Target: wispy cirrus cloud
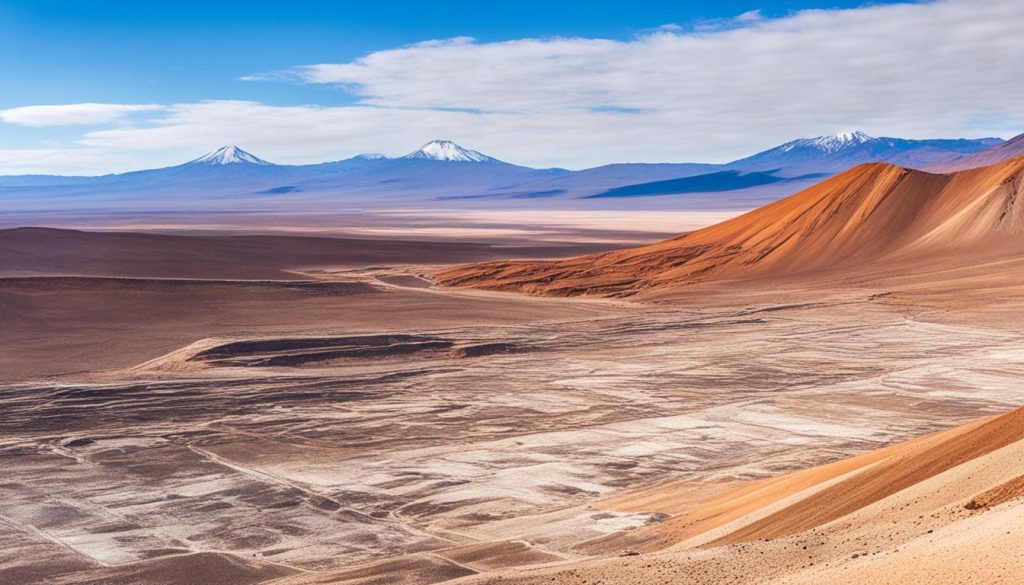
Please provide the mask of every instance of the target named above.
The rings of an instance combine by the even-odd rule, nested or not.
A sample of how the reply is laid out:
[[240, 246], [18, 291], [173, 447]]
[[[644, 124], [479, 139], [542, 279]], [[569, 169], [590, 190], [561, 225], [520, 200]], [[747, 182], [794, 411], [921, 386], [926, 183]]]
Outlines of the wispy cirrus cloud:
[[113, 122], [135, 113], [161, 110], [165, 107], [157, 104], [117, 104], [95, 103], [80, 103], [78, 104], [50, 105], [33, 105], [0, 110], [0, 120], [10, 124], [31, 127], [38, 127], [76, 125], [97, 125]]

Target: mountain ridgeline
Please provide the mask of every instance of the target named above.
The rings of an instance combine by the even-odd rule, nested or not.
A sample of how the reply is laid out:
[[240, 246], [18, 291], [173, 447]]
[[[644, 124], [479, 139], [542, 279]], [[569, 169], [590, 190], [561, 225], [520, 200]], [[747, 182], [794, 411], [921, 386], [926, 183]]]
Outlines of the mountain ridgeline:
[[936, 167], [946, 164], [952, 164], [966, 157], [1003, 143], [1002, 139], [988, 138], [974, 140], [962, 139], [946, 139], [914, 140], [886, 137], [874, 138], [860, 131], [842, 133], [832, 136], [799, 139], [734, 162], [730, 166], [754, 170], [805, 167], [819, 171], [831, 170], [836, 171], [844, 170], [856, 165], [869, 162], [883, 162], [913, 168]]
[[828, 136], [800, 139], [727, 164], [684, 163], [614, 164], [577, 171], [554, 168], [538, 169], [512, 164], [446, 140], [435, 140], [406, 155], [394, 158], [378, 154], [365, 154], [342, 160], [306, 165], [278, 165], [235, 146], [225, 146], [181, 165], [98, 177], [32, 176], [0, 176], [0, 200], [11, 210], [59, 209], [188, 210], [311, 208], [388, 205], [403, 201], [452, 206], [534, 207], [570, 201], [592, 206], [647, 206], [693, 209], [705, 207], [747, 209], [787, 196], [849, 167], [868, 162], [884, 162], [922, 169], [964, 168], [997, 162], [1024, 150], [1024, 141], [1019, 137], [1008, 142], [997, 139], [914, 140], [870, 137], [860, 131]]

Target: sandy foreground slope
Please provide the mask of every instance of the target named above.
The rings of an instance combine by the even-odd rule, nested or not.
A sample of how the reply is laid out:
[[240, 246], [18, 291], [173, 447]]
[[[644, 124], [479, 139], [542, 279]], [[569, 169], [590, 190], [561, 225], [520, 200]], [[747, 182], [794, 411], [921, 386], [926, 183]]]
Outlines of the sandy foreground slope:
[[[889, 584], [934, 583], [1020, 583], [1024, 575], [1024, 409], [986, 419], [861, 456], [774, 479], [755, 482], [693, 506], [665, 522], [635, 532], [605, 546], [637, 544], [648, 553], [633, 556], [616, 556], [568, 565], [555, 565], [468, 579], [467, 583], [777, 583], [882, 583]], [[642, 491], [609, 503], [634, 509], [629, 500], [670, 499], [675, 486], [670, 485]]]

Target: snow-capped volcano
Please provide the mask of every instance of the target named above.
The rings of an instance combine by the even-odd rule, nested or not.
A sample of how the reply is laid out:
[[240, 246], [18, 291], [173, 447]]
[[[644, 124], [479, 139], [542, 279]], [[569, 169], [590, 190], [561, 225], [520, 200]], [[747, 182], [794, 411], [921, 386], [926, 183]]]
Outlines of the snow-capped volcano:
[[271, 166], [274, 164], [257, 157], [247, 152], [236, 146], [225, 146], [187, 163], [191, 165], [223, 165], [244, 164], [264, 166]]
[[487, 156], [477, 151], [466, 149], [448, 140], [435, 140], [423, 145], [420, 149], [402, 157], [404, 159], [420, 159], [451, 162], [496, 162], [497, 159]]
[[799, 139], [782, 145], [782, 149], [786, 152], [801, 147], [805, 147], [814, 148], [826, 153], [833, 153], [848, 147], [866, 143], [876, 139], [860, 131], [853, 131], [851, 132], [843, 132], [832, 135]]
[[861, 131], [852, 131], [831, 135], [797, 139], [746, 158], [731, 162], [730, 167], [748, 170], [765, 170], [785, 168], [809, 169], [816, 171], [840, 171], [860, 163], [882, 161], [916, 168], [926, 163], [978, 152], [1003, 141], [996, 139], [938, 139], [916, 140], [886, 137], [873, 137]]

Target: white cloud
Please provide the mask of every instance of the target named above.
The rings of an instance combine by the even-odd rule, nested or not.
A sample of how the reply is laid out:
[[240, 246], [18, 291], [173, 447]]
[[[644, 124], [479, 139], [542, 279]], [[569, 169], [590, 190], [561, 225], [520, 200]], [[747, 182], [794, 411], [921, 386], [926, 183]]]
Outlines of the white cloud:
[[528, 39], [483, 43], [467, 37], [423, 43], [369, 54], [352, 62], [316, 65], [251, 77], [333, 85], [358, 97], [357, 105], [276, 107], [249, 101], [216, 101], [176, 104], [142, 122], [126, 118], [117, 126], [84, 133], [80, 143], [119, 158], [118, 169], [142, 156], [172, 164], [233, 142], [271, 161], [296, 163], [335, 159], [367, 151], [401, 154], [439, 136], [509, 161], [536, 166], [580, 167], [620, 161], [725, 161], [798, 137], [856, 128], [871, 134], [912, 137], [1012, 135], [1023, 131], [1024, 64], [1016, 41], [1024, 24], [1024, 4], [1018, 0], [945, 0], [918, 4], [883, 5], [847, 10], [811, 10], [775, 20], [750, 12], [719, 26], [686, 30], [662, 29], [625, 41], [578, 38]]
[[111, 156], [97, 149], [79, 148], [33, 148], [31, 149], [0, 149], [0, 175], [44, 174], [91, 175], [102, 174], [104, 169], [108, 169], [117, 162]]
[[528, 114], [508, 112], [479, 113], [434, 109], [357, 106], [329, 107], [307, 106], [282, 107], [242, 101], [210, 101], [196, 104], [172, 105], [156, 126], [111, 128], [87, 133], [80, 142], [89, 146], [135, 154], [153, 150], [174, 154], [166, 163], [184, 160], [225, 144], [237, 144], [261, 157], [278, 163], [296, 163], [339, 159], [365, 152], [380, 152], [392, 155], [406, 154], [433, 138], [446, 138], [515, 163], [536, 166], [564, 165], [578, 168], [604, 159], [656, 161], [670, 159], [672, 149], [665, 146], [679, 139], [673, 127], [657, 128], [657, 113], [636, 114], [612, 111], [565, 115], [559, 111]]
[[0, 120], [6, 123], [30, 127], [38, 127], [72, 125], [94, 125], [110, 123], [134, 113], [161, 110], [163, 106], [152, 104], [125, 104], [82, 103], [78, 104], [54, 105], [36, 105], [0, 110]]
[[757, 10], [751, 10], [743, 13], [736, 17], [737, 22], [755, 22], [763, 20], [763, 15], [759, 9]]
[[849, 126], [916, 135], [976, 132], [974, 120], [981, 112], [1009, 115], [1019, 112], [1024, 70], [1016, 37], [1024, 22], [1024, 4], [1017, 0], [954, 0], [930, 3], [874, 6], [849, 10], [810, 10], [782, 19], [766, 19], [756, 10], [737, 17], [740, 28], [686, 33], [661, 31], [628, 41], [592, 39], [528, 39], [482, 44], [461, 39], [376, 52], [350, 63], [313, 65], [292, 71], [308, 83], [337, 84], [369, 104], [383, 107], [463, 109], [473, 111], [539, 114], [550, 112], [576, 113], [607, 106], [658, 113], [648, 119], [659, 125], [671, 125], [687, 148], [671, 150], [694, 152], [697, 146], [710, 146], [713, 153], [727, 150], [721, 143], [750, 134], [778, 139]]

